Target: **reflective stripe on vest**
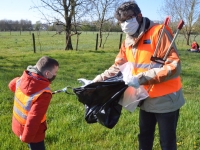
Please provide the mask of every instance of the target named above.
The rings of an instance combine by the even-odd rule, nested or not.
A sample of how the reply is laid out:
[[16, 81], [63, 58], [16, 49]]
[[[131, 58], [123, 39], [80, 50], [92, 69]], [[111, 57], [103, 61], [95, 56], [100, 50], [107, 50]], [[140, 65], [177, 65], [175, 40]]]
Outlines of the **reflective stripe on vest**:
[[[21, 77], [17, 82], [16, 84], [16, 88], [14, 100], [13, 114], [16, 119], [20, 124], [25, 125], [27, 118], [29, 112], [33, 103], [33, 101], [34, 103], [43, 92], [47, 92], [51, 93], [51, 91], [49, 87], [48, 87], [37, 92], [29, 96], [25, 95], [21, 90], [19, 84], [20, 86]], [[45, 121], [46, 119], [46, 113], [41, 121], [41, 123]]]
[[[162, 25], [152, 27], [149, 31], [148, 30], [145, 34], [140, 40], [137, 48], [132, 48], [132, 46], [130, 46], [127, 48], [126, 49], [126, 55], [129, 62], [133, 62], [133, 75], [137, 75], [137, 74], [148, 70], [151, 61], [150, 59], [153, 54], [156, 47], [156, 45], [155, 40], [157, 43], [158, 37], [158, 35], [152, 35], [159, 32], [158, 31], [162, 28]], [[181, 87], [181, 83], [180, 76], [176, 78], [174, 78], [169, 80], [158, 84], [154, 84], [151, 88], [149, 92], [149, 96], [152, 97], [157, 97], [172, 93], [178, 91]], [[160, 64], [155, 62], [153, 62], [151, 66], [151, 68], [159, 68], [160, 66]], [[144, 85], [145, 89], [148, 90], [149, 86], [150, 85]], [[169, 37], [169, 40], [172, 40], [172, 38]], [[169, 33], [166, 34], [169, 35]]]

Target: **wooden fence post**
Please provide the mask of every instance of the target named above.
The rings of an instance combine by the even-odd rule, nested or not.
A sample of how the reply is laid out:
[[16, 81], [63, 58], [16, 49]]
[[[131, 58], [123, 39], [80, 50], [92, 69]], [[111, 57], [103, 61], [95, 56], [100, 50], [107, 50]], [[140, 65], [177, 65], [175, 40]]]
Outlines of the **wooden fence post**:
[[119, 49], [120, 49], [122, 41], [122, 36], [123, 34], [121, 32], [120, 36]]
[[35, 41], [35, 37], [33, 32], [32, 34], [33, 44], [34, 53], [36, 53]]
[[98, 34], [97, 32], [96, 39], [96, 46], [95, 50], [99, 49], [98, 48]]
[[79, 34], [77, 32], [77, 36], [76, 45], [76, 52], [78, 49], [78, 44], [79, 38]]

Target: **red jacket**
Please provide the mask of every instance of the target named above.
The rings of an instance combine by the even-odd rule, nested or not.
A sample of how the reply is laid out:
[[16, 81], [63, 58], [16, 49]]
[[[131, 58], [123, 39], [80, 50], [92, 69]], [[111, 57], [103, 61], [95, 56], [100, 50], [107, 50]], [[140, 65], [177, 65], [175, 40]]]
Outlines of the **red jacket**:
[[193, 42], [191, 46], [192, 49], [198, 49], [199, 47], [198, 43], [197, 42]]
[[[19, 123], [13, 116], [12, 121], [12, 129], [15, 134], [19, 137], [21, 136], [21, 141], [28, 143], [34, 143], [39, 142], [44, 140], [45, 136], [45, 132], [47, 128], [46, 121], [42, 123], [41, 124], [42, 117], [46, 114], [52, 95], [49, 93], [43, 92], [40, 96], [33, 104], [29, 113], [28, 114], [27, 118], [26, 123], [24, 126]], [[21, 81], [20, 86], [20, 88], [24, 94], [29, 95], [33, 94], [49, 86], [50, 82], [45, 78], [34, 73], [29, 74], [31, 73], [28, 71], [24, 71]], [[12, 92], [15, 92], [16, 86], [16, 82], [19, 77], [16, 77], [18, 78], [14, 78], [9, 84], [9, 87]]]

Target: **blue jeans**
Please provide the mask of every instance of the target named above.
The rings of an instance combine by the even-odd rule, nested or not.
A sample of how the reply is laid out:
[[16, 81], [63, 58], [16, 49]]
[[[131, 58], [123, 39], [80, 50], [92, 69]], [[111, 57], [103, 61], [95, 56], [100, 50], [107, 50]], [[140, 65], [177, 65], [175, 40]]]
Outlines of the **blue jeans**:
[[40, 141], [42, 142], [34, 143], [29, 143], [28, 145], [30, 149], [31, 150], [45, 150], [45, 146], [44, 141]]
[[145, 112], [145, 111], [140, 109], [139, 122], [140, 132], [138, 136], [139, 142], [139, 150], [152, 150], [154, 138], [156, 123], [158, 123], [158, 126], [160, 138], [160, 143], [162, 150], [177, 150], [176, 139], [176, 130], [179, 114], [179, 109], [173, 112], [165, 113], [155, 113]]

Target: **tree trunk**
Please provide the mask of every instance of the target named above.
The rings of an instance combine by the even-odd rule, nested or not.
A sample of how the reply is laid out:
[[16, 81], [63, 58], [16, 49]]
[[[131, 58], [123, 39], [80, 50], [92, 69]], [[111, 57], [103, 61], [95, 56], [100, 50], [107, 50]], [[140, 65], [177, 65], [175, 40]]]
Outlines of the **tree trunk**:
[[99, 47], [102, 47], [102, 32], [99, 33], [100, 35]]
[[100, 38], [99, 43], [99, 47], [102, 47], [102, 37], [103, 39], [102, 31], [103, 23], [101, 22], [99, 30], [99, 40]]
[[70, 34], [66, 33], [66, 45], [65, 50], [73, 50], [73, 48]]
[[71, 37], [71, 29], [70, 25], [71, 27], [70, 23], [71, 25], [71, 21], [72, 20], [68, 19], [67, 20], [66, 26], [67, 24], [65, 31], [66, 29], [66, 45], [65, 50], [73, 50], [72, 42]]
[[102, 47], [102, 30], [100, 28], [99, 35], [99, 47]]
[[187, 40], [186, 38], [187, 45], [190, 45], [190, 34], [187, 34]]

